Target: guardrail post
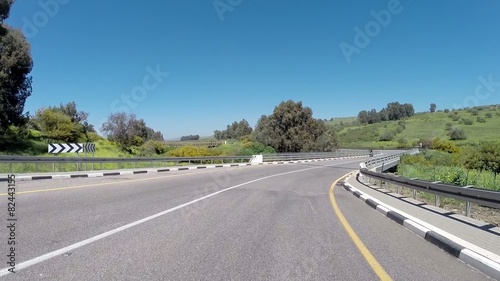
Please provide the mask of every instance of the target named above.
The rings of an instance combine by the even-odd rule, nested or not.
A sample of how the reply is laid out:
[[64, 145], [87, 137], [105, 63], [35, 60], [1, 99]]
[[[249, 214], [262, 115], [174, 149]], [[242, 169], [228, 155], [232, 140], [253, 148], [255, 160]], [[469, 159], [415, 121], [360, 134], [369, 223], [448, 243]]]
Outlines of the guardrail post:
[[417, 190], [413, 189], [413, 199], [415, 199], [416, 201]]
[[439, 207], [440, 203], [440, 199], [439, 195], [435, 195], [435, 206], [438, 207]]
[[471, 202], [470, 204], [470, 202], [466, 202], [466, 216], [469, 217], [470, 217]]

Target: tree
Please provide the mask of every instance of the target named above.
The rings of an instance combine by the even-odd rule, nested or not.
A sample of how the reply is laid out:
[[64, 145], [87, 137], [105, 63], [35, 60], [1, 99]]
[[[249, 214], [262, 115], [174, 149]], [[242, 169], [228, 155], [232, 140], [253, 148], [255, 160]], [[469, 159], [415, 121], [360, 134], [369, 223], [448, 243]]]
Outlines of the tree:
[[[53, 138], [54, 131], [61, 130], [58, 127], [62, 126], [66, 129], [61, 129], [64, 130], [68, 130], [69, 126], [66, 125], [68, 119], [71, 124], [71, 130], [67, 131], [66, 134], [71, 134], [63, 138], [67, 141], [76, 142], [83, 139], [86, 143], [96, 139], [95, 130], [93, 125], [88, 123], [87, 119], [89, 115], [87, 112], [81, 111], [78, 110], [75, 102], [70, 102], [64, 105], [62, 105], [39, 109], [30, 121], [31, 127], [42, 132], [43, 136], [48, 139], [63, 141], [61, 138]], [[62, 123], [58, 123], [52, 118], [58, 118]], [[51, 119], [46, 119], [50, 116]]]
[[106, 135], [108, 139], [117, 143], [124, 149], [130, 148], [132, 146], [139, 146], [149, 140], [164, 141], [163, 136], [160, 132], [156, 132], [152, 129], [148, 127], [143, 119], [137, 119], [135, 114], [123, 113], [117, 113], [111, 114], [106, 122], [102, 125], [101, 129]]
[[132, 142], [132, 137], [128, 138], [131, 133], [131, 129], [133, 122], [136, 119], [135, 114], [119, 113], [114, 113], [109, 116], [107, 121], [103, 124], [101, 130], [105, 133], [109, 140], [114, 141], [121, 145], [124, 149]]
[[336, 145], [335, 137], [331, 132], [327, 132], [327, 126], [322, 120], [314, 119], [312, 110], [308, 107], [303, 107], [302, 102], [296, 102], [289, 100], [285, 102], [282, 102], [274, 108], [273, 114], [269, 116], [263, 115], [258, 122], [254, 134], [256, 140], [264, 144], [272, 147], [278, 152], [294, 152], [333, 149], [332, 147]]
[[430, 106], [430, 112], [433, 113], [436, 111], [436, 107], [437, 107], [435, 103], [431, 103]]
[[2, 22], [9, 16], [10, 8], [14, 1], [10, 0], [0, 0], [0, 102], [0, 136], [8, 135], [10, 126], [20, 127], [24, 126], [28, 120], [28, 114], [23, 114], [25, 101], [31, 95], [32, 89], [31, 85], [32, 79], [28, 76], [32, 69], [33, 65], [31, 54], [30, 46], [21, 31], [12, 28]]
[[76, 123], [72, 122], [71, 118], [67, 115], [60, 111], [50, 108], [47, 109], [43, 108], [38, 110], [33, 121], [36, 122], [37, 128], [42, 131], [43, 135], [46, 139], [51, 140], [70, 143], [77, 142], [80, 135], [79, 129]]
[[182, 141], [188, 141], [199, 140], [200, 136], [199, 138], [199, 135], [189, 135], [187, 136], [183, 136], [179, 139]]
[[226, 139], [238, 139], [244, 136], [247, 136], [251, 134], [253, 130], [251, 126], [249, 124], [245, 119], [240, 120], [242, 121], [236, 122], [236, 121], [231, 124], [232, 125], [227, 125], [227, 129], [222, 131], [218, 130], [214, 131], [214, 137], [219, 140]]
[[358, 121], [362, 124], [368, 124], [368, 112], [365, 110], [363, 110], [358, 113]]

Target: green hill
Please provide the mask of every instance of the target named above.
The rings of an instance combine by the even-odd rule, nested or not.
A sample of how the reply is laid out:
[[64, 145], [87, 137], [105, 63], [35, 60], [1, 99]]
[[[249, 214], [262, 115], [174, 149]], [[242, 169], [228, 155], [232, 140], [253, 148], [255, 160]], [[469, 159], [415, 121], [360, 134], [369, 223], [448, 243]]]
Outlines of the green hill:
[[345, 126], [338, 131], [342, 147], [351, 148], [383, 148], [406, 147], [416, 146], [423, 142], [437, 138], [444, 139], [450, 139], [449, 132], [453, 129], [461, 129], [465, 133], [466, 139], [453, 141], [458, 145], [465, 145], [478, 143], [481, 141], [491, 141], [500, 140], [500, 106], [483, 106], [474, 108], [460, 110], [456, 110], [448, 112], [442, 111], [431, 113], [418, 113], [411, 117], [397, 121], [388, 121], [367, 125]]

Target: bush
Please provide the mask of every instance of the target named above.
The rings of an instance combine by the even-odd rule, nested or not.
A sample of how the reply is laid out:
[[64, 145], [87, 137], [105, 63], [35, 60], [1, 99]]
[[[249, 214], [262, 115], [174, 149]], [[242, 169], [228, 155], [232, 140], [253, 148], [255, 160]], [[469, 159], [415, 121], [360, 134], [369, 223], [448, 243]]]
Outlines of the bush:
[[467, 118], [463, 118], [461, 121], [463, 124], [468, 125], [472, 125], [473, 123], [473, 121], [472, 120]]
[[452, 130], [453, 126], [453, 124], [451, 123], [447, 123], [446, 126], [446, 130], [448, 131]]
[[166, 153], [169, 149], [166, 143], [162, 141], [159, 141], [149, 140], [141, 146], [139, 150], [140, 150], [141, 155], [145, 156], [150, 155], [148, 156], [159, 155]]
[[466, 139], [466, 135], [465, 133], [462, 129], [458, 128], [454, 128], [450, 133], [450, 139], [453, 140], [464, 140]]
[[453, 115], [452, 118], [453, 121], [459, 121], [460, 119], [461, 118], [457, 115]]
[[383, 133], [382, 134], [379, 139], [381, 141], [390, 141], [394, 139], [395, 135], [396, 134], [392, 131], [386, 131]]
[[485, 117], [488, 118], [492, 118], [492, 113], [489, 113], [489, 112], [485, 114]]
[[398, 146], [398, 148], [407, 148], [411, 145], [409, 145], [407, 139], [403, 137], [398, 137], [396, 141]]
[[485, 123], [486, 122], [485, 118], [481, 117], [478, 116], [477, 118], [477, 122], [480, 123]]
[[209, 149], [205, 147], [198, 147], [187, 146], [183, 147], [177, 148], [169, 152], [169, 155], [175, 157], [194, 157], [213, 156], [218, 156], [222, 153], [219, 150], [215, 149]]
[[449, 109], [444, 109], [444, 113], [449, 113], [450, 112]]
[[436, 150], [442, 151], [450, 153], [455, 153], [459, 152], [459, 147], [454, 144], [448, 141], [438, 139], [434, 139], [432, 143], [432, 148]]

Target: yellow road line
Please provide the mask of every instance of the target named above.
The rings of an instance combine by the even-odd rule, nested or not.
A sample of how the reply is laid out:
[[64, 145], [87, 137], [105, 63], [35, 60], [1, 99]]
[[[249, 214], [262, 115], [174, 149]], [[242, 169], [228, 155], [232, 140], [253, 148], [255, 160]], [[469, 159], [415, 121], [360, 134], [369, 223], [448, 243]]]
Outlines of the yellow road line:
[[[20, 191], [16, 192], [16, 195], [21, 194], [25, 194], [36, 193], [56, 191], [84, 188], [103, 186], [121, 184], [126, 183], [137, 182], [168, 178], [175, 177], [190, 175], [194, 175], [207, 173], [213, 171], [202, 171], [202, 172], [183, 174], [163, 176], [140, 179], [134, 179], [114, 182], [94, 184], [82, 185], [78, 186], [74, 186], [55, 188], [45, 189], [26, 191]], [[0, 196], [6, 196], [9, 194], [5, 193], [1, 193]]]
[[392, 281], [392, 279], [380, 264], [370, 252], [358, 236], [350, 225], [347, 220], [342, 213], [335, 199], [334, 193], [334, 189], [338, 182], [342, 179], [348, 176], [351, 173], [348, 173], [335, 181], [331, 184], [329, 195], [332, 206], [336, 215], [344, 228], [356, 246], [375, 273], [381, 280], [386, 281]]

